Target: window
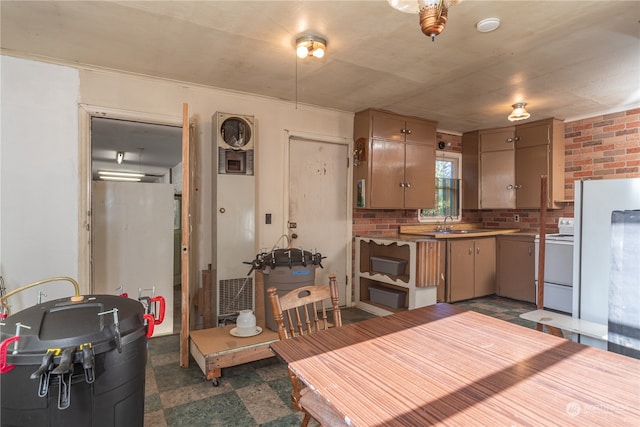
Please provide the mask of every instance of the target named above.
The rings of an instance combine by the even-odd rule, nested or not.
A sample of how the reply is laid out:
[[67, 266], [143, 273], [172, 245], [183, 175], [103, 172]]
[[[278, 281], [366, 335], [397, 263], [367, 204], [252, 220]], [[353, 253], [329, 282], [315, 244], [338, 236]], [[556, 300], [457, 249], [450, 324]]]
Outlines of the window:
[[446, 216], [452, 216], [455, 222], [461, 220], [461, 153], [444, 152], [440, 157], [436, 159], [435, 202], [435, 209], [419, 209], [418, 218], [420, 222], [442, 222]]

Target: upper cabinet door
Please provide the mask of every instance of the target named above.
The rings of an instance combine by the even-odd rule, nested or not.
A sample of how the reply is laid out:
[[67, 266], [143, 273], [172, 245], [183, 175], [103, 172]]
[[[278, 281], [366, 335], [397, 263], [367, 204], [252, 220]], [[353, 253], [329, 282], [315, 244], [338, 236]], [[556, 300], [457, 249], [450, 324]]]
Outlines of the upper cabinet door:
[[481, 131], [479, 134], [480, 142], [480, 151], [484, 152], [506, 150], [514, 150], [515, 127], [509, 127], [507, 128], [503, 128], [492, 130]]
[[369, 192], [370, 196], [370, 208], [395, 208], [403, 206], [404, 200], [404, 162], [405, 154], [404, 143], [396, 141], [382, 140], [377, 140], [373, 139], [371, 145], [371, 179]]
[[377, 138], [400, 141], [405, 141], [405, 120], [401, 117], [388, 114], [381, 112], [372, 112], [372, 137]]
[[519, 125], [516, 129], [516, 148], [522, 148], [541, 145], [546, 145], [550, 144], [551, 128], [550, 124], [544, 122], [542, 123], [535, 123], [524, 125]]
[[435, 151], [433, 145], [407, 143], [405, 146], [405, 176], [404, 199], [404, 208], [409, 209], [426, 209], [433, 208], [435, 204]]

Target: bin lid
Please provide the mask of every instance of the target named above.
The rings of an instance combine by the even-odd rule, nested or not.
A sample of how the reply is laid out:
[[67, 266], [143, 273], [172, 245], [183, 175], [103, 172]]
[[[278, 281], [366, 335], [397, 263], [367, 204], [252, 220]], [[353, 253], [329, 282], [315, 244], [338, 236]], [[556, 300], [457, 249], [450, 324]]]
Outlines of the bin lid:
[[[109, 295], [88, 295], [77, 303], [68, 298], [63, 298], [46, 302], [33, 306], [11, 315], [5, 319], [1, 331], [2, 341], [16, 335], [16, 327], [18, 323], [30, 328], [21, 327], [18, 345], [18, 354], [44, 354], [49, 349], [59, 349], [79, 346], [89, 343], [94, 347], [100, 348], [100, 344], [114, 342], [118, 331], [121, 338], [140, 330], [144, 333], [144, 325], [143, 321], [144, 307], [139, 301], [119, 296]], [[118, 328], [114, 326], [114, 313], [101, 314], [112, 310], [117, 308]], [[105, 351], [113, 346], [102, 346]]]

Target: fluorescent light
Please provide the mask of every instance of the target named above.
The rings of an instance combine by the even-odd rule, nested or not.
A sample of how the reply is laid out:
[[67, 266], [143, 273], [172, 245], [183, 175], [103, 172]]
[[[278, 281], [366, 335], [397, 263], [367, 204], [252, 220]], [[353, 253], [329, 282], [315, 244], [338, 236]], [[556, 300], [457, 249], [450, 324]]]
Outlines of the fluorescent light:
[[145, 176], [145, 174], [141, 173], [128, 172], [108, 171], [99, 170], [98, 173], [101, 177], [105, 176], [118, 177], [139, 178], [141, 178]]
[[103, 175], [99, 177], [102, 180], [123, 181], [137, 182], [141, 181], [141, 178], [128, 177], [116, 176], [107, 176]]

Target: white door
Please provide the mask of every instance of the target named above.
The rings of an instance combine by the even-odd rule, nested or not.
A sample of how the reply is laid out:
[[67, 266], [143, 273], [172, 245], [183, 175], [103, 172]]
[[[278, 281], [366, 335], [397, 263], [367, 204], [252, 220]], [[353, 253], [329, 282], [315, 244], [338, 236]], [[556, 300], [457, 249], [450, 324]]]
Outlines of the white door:
[[[154, 336], [173, 333], [173, 214], [174, 192], [172, 184], [138, 183], [94, 181], [92, 194], [93, 236], [94, 288], [95, 294], [119, 294], [118, 287], [122, 286], [130, 298], [138, 299], [138, 288], [151, 289], [155, 286], [155, 295], [164, 297], [167, 301], [164, 322], [155, 328]], [[143, 296], [151, 296], [152, 292], [148, 290], [143, 292]]]
[[316, 284], [327, 284], [329, 274], [336, 274], [341, 306], [351, 302], [347, 299], [348, 277], [347, 269], [351, 252], [351, 241], [349, 217], [348, 145], [290, 137], [289, 142], [289, 204], [288, 221], [291, 246], [308, 250], [316, 250], [326, 257], [322, 262], [323, 268], [316, 269]]

